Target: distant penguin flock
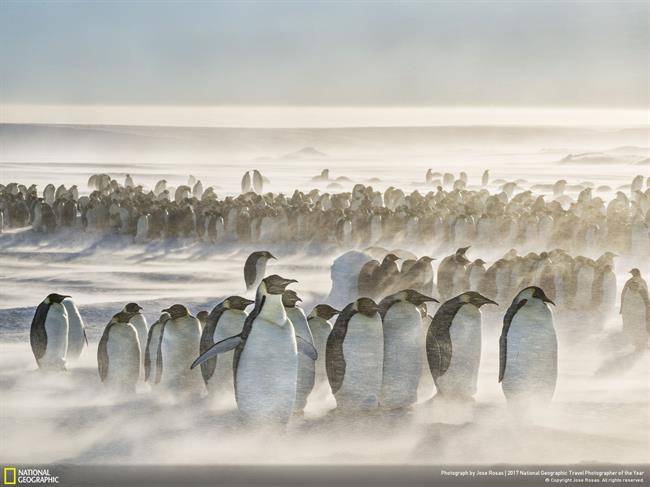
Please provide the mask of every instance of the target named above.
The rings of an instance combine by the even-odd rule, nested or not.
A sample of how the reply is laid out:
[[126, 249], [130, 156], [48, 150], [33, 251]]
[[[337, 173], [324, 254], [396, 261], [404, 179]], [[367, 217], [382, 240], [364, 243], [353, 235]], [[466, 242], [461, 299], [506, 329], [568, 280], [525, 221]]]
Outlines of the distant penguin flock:
[[[341, 175], [332, 188], [329, 169], [324, 169], [321, 174], [304, 183], [314, 186], [310, 191], [295, 190], [291, 195], [264, 191], [270, 180], [258, 170], [247, 171], [241, 179], [241, 192], [218, 195], [214, 187], [205, 185], [192, 174], [175, 188], [164, 178], [148, 189], [128, 173], [121, 182], [106, 174], [94, 174], [89, 178], [87, 195], [75, 185], [48, 185], [40, 191], [37, 186], [17, 183], [0, 184], [0, 232], [11, 229], [31, 230], [40, 238], [46, 239], [56, 233], [63, 241], [71, 235], [70, 227], [91, 236], [118, 235], [124, 242], [139, 245], [166, 239], [189, 239], [209, 245], [291, 243], [329, 245], [342, 249], [404, 245], [490, 249], [496, 245], [523, 248], [561, 248], [574, 253], [611, 251], [623, 256], [650, 257], [650, 178], [638, 174], [630, 183], [614, 188], [583, 180], [573, 184], [561, 179], [551, 184], [533, 184], [523, 180], [492, 179], [488, 170], [474, 183], [464, 171], [457, 175], [428, 170], [423, 180], [414, 182], [411, 192], [392, 186], [379, 190], [376, 178], [357, 184]], [[444, 280], [443, 297], [457, 285]], [[342, 184], [351, 185], [350, 191], [344, 191]], [[453, 259], [462, 262], [462, 254]]]

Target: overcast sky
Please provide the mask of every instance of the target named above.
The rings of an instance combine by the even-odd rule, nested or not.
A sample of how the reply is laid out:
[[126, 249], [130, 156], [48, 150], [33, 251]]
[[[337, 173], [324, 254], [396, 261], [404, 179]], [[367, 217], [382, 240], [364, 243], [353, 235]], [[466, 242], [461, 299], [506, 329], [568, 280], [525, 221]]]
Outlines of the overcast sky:
[[291, 105], [550, 106], [648, 108], [650, 101], [650, 2], [583, 3], [519, 1], [481, 2], [259, 2], [188, 2], [123, 1], [70, 3], [0, 0], [0, 47], [1, 95], [3, 104]]

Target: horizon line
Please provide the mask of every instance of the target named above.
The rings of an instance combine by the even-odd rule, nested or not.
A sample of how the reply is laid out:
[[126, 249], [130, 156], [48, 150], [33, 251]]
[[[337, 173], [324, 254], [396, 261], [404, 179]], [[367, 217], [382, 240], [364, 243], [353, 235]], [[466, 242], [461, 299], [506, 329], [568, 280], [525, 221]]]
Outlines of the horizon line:
[[583, 127], [620, 128], [643, 127], [650, 125], [650, 109], [576, 107], [402, 106], [336, 106], [274, 105], [248, 106], [232, 105], [204, 106], [184, 105], [36, 105], [0, 104], [0, 124], [83, 125], [212, 128], [323, 128], [371, 128], [466, 127], [510, 127], [525, 126], [548, 127]]

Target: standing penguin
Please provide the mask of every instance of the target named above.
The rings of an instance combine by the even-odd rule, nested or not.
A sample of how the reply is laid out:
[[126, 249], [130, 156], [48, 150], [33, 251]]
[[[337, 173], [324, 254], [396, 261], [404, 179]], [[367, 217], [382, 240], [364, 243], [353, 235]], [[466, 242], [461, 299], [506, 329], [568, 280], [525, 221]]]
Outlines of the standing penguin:
[[62, 301], [69, 296], [52, 293], [47, 296], [44, 301], [40, 303], [36, 310], [31, 326], [30, 337], [31, 347], [39, 368], [43, 370], [66, 370], [66, 356], [68, 345], [68, 315]]
[[307, 318], [308, 324], [313, 337], [314, 343], [318, 356], [316, 363], [316, 370], [315, 379], [316, 385], [327, 380], [327, 376], [325, 363], [327, 339], [332, 329], [331, 318], [341, 312], [326, 304], [318, 304], [311, 312]]
[[557, 379], [557, 367], [558, 357], [557, 340], [553, 322], [553, 316], [546, 303], [554, 304], [539, 287], [531, 286], [520, 291], [515, 298], [504, 316], [502, 332], [499, 343], [500, 355], [499, 381], [505, 396], [509, 403], [518, 404], [534, 402], [542, 406], [551, 400], [554, 393]]
[[621, 294], [621, 307], [620, 314], [622, 315], [623, 327], [623, 332], [630, 340], [637, 350], [645, 348], [650, 330], [650, 301], [646, 281], [642, 278], [639, 270], [635, 268], [630, 271], [632, 277], [627, 281]]
[[328, 338], [326, 350], [326, 368], [329, 381], [339, 409], [344, 411], [367, 410], [378, 408], [382, 383], [383, 367], [383, 338], [382, 323], [377, 304], [369, 298], [360, 298], [345, 307], [338, 317]]
[[394, 409], [409, 407], [417, 402], [417, 391], [422, 368], [422, 358], [421, 351], [424, 346], [422, 332], [422, 315], [419, 307], [427, 302], [438, 302], [434, 299], [410, 288], [385, 297], [379, 304], [379, 311], [383, 325], [383, 374], [380, 398], [380, 405], [385, 408]]
[[[298, 367], [296, 391], [296, 400], [294, 406], [294, 412], [298, 414], [302, 414], [306, 405], [307, 400], [313, 389], [315, 382], [315, 361], [309, 357], [303, 354], [298, 354]], [[314, 340], [304, 312], [297, 304], [302, 301], [293, 290], [285, 290], [282, 296], [282, 301], [289, 319], [293, 325], [297, 340], [301, 339], [306, 341], [314, 347]]]
[[482, 339], [480, 307], [486, 304], [498, 304], [475, 291], [469, 291], [447, 301], [440, 306], [433, 318], [427, 332], [426, 345], [427, 358], [430, 371], [437, 389], [438, 395], [445, 398], [460, 400], [470, 399], [476, 392], [481, 354]]
[[[210, 312], [201, 336], [200, 349], [200, 354], [204, 354], [216, 343], [233, 336], [240, 334], [248, 315], [244, 309], [255, 301], [238, 296], [230, 296], [218, 305]], [[201, 372], [209, 394], [217, 391], [234, 393], [233, 372], [233, 358], [234, 352], [228, 352], [213, 358], [201, 364]]]
[[437, 284], [440, 297], [444, 299], [448, 299], [452, 297], [454, 292], [465, 286], [466, 266], [470, 261], [465, 255], [469, 247], [463, 247], [457, 249], [453, 255], [445, 257], [441, 262], [437, 271]]
[[66, 360], [76, 360], [82, 352], [84, 346], [88, 346], [88, 341], [85, 328], [85, 324], [77, 307], [71, 298], [67, 298], [62, 301], [68, 315], [68, 345], [66, 357]]
[[266, 270], [267, 263], [269, 259], [276, 259], [269, 251], [256, 251], [249, 255], [244, 266], [244, 277], [247, 290], [257, 288], [264, 277]]
[[150, 327], [148, 334], [144, 356], [145, 382], [147, 382], [153, 387], [156, 383], [156, 366], [158, 359], [158, 355], [163, 325], [171, 318], [168, 312], [162, 312], [158, 320]]
[[[132, 314], [130, 321], [131, 325], [133, 325], [138, 334], [138, 339], [141, 352], [146, 349], [148, 338], [148, 325], [146, 319], [142, 313], [140, 312], [143, 308], [136, 303], [131, 302], [127, 304], [122, 311]], [[143, 352], [141, 356], [140, 376], [143, 380], [145, 374], [144, 365], [145, 354]]]
[[292, 413], [296, 397], [296, 385], [298, 366], [298, 351], [309, 355], [315, 360], [317, 356], [316, 350], [296, 335], [282, 303], [282, 295], [288, 285], [297, 281], [276, 275], [272, 275], [263, 279], [256, 292], [255, 308], [247, 318], [241, 333], [215, 344], [192, 364], [193, 368], [218, 354], [235, 349], [233, 364], [236, 399], [239, 411], [246, 420], [266, 424], [286, 424]]
[[198, 319], [190, 314], [187, 308], [180, 304], [175, 304], [169, 308], [162, 311], [169, 313], [170, 319], [163, 324], [156, 366], [156, 379], [164, 388], [170, 391], [183, 393], [189, 395], [198, 394], [203, 391], [204, 385], [199, 371], [190, 369], [192, 359], [198, 353], [201, 335], [201, 328]]
[[98, 370], [101, 381], [108, 387], [116, 391], [131, 393], [135, 392], [140, 370], [140, 357], [141, 353], [136, 328], [128, 321], [133, 317], [133, 313], [122, 311], [113, 316], [105, 328], [97, 349]]

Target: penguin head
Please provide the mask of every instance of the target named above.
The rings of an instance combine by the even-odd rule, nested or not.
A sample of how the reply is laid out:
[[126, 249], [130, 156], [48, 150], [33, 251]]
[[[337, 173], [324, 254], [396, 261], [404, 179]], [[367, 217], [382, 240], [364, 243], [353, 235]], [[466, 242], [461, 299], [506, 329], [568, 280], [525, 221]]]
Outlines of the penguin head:
[[197, 312], [196, 318], [204, 325], [207, 321], [209, 315], [208, 311], [204, 310], [203, 310], [198, 313]]
[[455, 255], [460, 256], [464, 256], [467, 251], [470, 247], [471, 246], [466, 246], [468, 247], [462, 247], [457, 249], [455, 253]]
[[629, 271], [629, 273], [634, 277], [641, 277], [641, 274], [639, 269], [638, 268], [634, 268]]
[[297, 294], [294, 290], [285, 290], [282, 295], [282, 302], [284, 306], [290, 308], [294, 308], [298, 302], [302, 302], [302, 300]]
[[259, 252], [255, 252], [257, 259], [261, 259], [260, 258], [268, 260], [269, 259], [275, 259], [277, 258], [270, 253], [272, 252], [266, 251], [257, 251]]
[[45, 302], [49, 304], [56, 304], [54, 303], [60, 304], [65, 298], [69, 298], [71, 296], [56, 294], [58, 293], [51, 293], [45, 298]]
[[549, 298], [548, 298], [542, 289], [536, 286], [531, 286], [521, 290], [515, 299], [517, 302], [523, 299], [531, 300], [532, 299], [538, 299], [545, 303], [556, 304]]
[[296, 283], [299, 281], [292, 279], [287, 279], [280, 276], [276, 274], [274, 274], [263, 279], [260, 285], [261, 291], [266, 294], [277, 295], [283, 294], [287, 286], [292, 283]]
[[426, 256], [423, 256], [418, 259], [420, 262], [431, 263], [435, 258], [428, 256], [424, 255]]
[[121, 311], [113, 316], [111, 320], [111, 322], [116, 323], [125, 323], [123, 324], [129, 323], [130, 319], [137, 313], [134, 313], [126, 311]]
[[181, 318], [189, 315], [189, 311], [184, 305], [180, 304], [175, 304], [168, 308], [161, 311], [168, 312], [172, 320]]
[[159, 323], [163, 324], [167, 322], [171, 317], [169, 313], [167, 312], [162, 312], [158, 320]]
[[401, 259], [400, 258], [400, 257], [393, 253], [388, 253], [384, 258], [382, 263], [393, 263]]
[[484, 296], [477, 292], [473, 291], [469, 291], [462, 294], [458, 297], [461, 301], [466, 303], [471, 304], [478, 308], [486, 304], [493, 304], [498, 306], [498, 303]]
[[254, 303], [255, 301], [244, 298], [240, 296], [231, 296], [225, 300], [224, 305], [225, 308], [230, 309], [243, 311], [246, 307]]
[[334, 316], [340, 313], [340, 311], [326, 304], [320, 304], [315, 306], [311, 313], [310, 313], [309, 317], [319, 317], [323, 319], [328, 320]]
[[439, 302], [437, 299], [427, 296], [415, 290], [411, 289], [407, 289], [402, 291], [398, 294], [399, 299], [410, 303], [416, 306], [419, 306], [427, 302]]
[[144, 309], [136, 303], [132, 302], [133, 303], [129, 303], [124, 307], [123, 311], [125, 311], [130, 313], [137, 314], [140, 310]]
[[475, 259], [473, 263], [479, 266], [483, 266], [487, 263], [485, 261], [479, 258], [477, 259]]
[[371, 298], [362, 297], [357, 300], [354, 305], [353, 309], [358, 312], [368, 317], [373, 317], [378, 311], [378, 306]]

